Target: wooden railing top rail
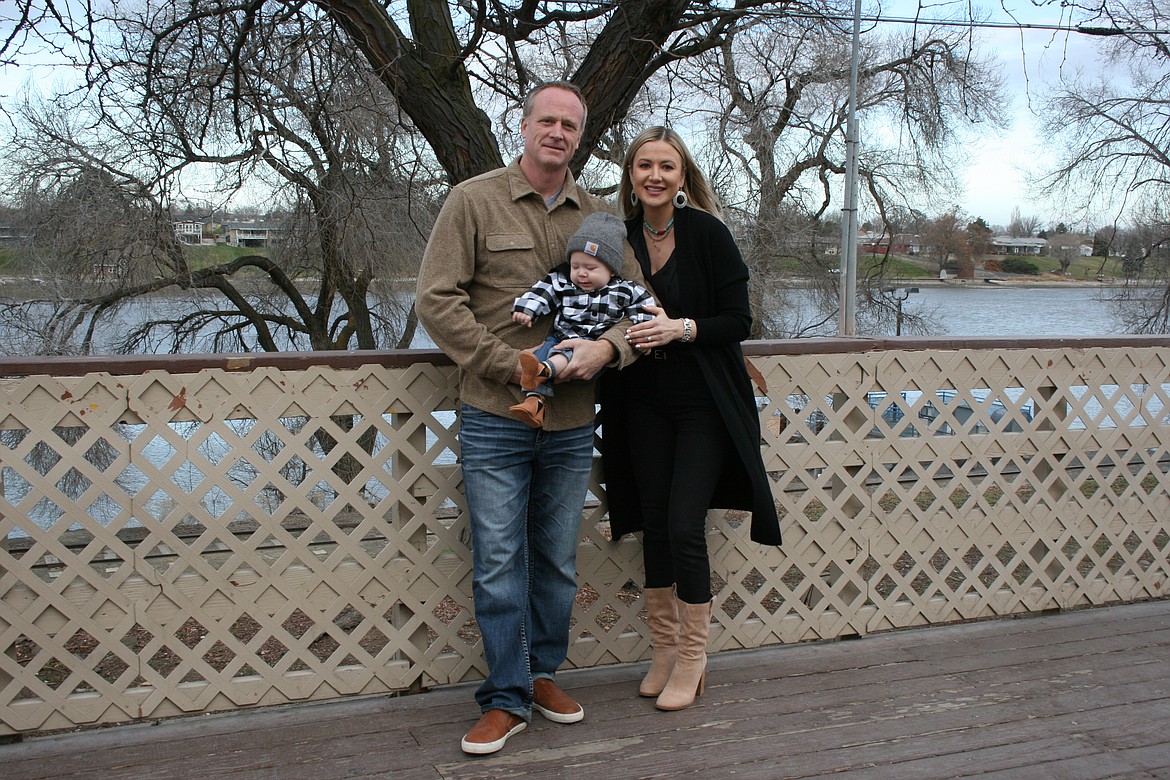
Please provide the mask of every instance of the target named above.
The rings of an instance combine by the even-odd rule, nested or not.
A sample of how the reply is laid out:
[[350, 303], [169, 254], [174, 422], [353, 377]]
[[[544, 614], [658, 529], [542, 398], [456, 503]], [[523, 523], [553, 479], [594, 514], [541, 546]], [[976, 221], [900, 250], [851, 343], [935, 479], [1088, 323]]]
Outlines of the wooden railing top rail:
[[[130, 375], [164, 368], [174, 373], [189, 373], [211, 369], [245, 371], [266, 367], [289, 370], [325, 365], [335, 368], [350, 368], [376, 363], [393, 368], [421, 362], [450, 366], [451, 360], [438, 349], [410, 349], [406, 350], [328, 351], [160, 355], [22, 356], [0, 356], [0, 377], [36, 375], [73, 376], [96, 372], [114, 375]], [[750, 356], [840, 354], [898, 350], [1021, 349], [1069, 349], [1170, 347], [1170, 335], [1124, 336], [1051, 336], [1024, 338], [1012, 337], [843, 337], [750, 341], [744, 343], [744, 353]]]

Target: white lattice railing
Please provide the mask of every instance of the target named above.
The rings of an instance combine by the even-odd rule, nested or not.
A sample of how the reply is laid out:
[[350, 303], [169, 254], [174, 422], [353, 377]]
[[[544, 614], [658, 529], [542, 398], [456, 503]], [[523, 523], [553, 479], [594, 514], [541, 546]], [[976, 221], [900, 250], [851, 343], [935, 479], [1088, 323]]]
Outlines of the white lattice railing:
[[[483, 662], [471, 610], [467, 523], [455, 455], [453, 367], [435, 352], [0, 361], [0, 731], [0, 735], [353, 694], [413, 690], [482, 676]], [[1170, 569], [1170, 338], [1103, 338], [1066, 340], [818, 340], [748, 344], [750, 359], [767, 388], [759, 392], [766, 464], [772, 476], [786, 544], [780, 549], [754, 546], [736, 513], [713, 513], [709, 544], [719, 589], [711, 649], [747, 648], [1029, 611], [1160, 597]], [[649, 647], [635, 584], [641, 581], [639, 543], [608, 540], [603, 493], [596, 481], [583, 517], [571, 664], [580, 667], [646, 658]]]

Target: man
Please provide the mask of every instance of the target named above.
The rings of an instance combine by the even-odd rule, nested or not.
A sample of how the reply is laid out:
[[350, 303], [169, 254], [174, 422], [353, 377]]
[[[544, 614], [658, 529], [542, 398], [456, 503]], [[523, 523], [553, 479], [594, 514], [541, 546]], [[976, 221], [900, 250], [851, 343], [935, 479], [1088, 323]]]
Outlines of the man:
[[[616, 325], [596, 340], [570, 339], [560, 345], [573, 350], [572, 360], [558, 376], [557, 404], [547, 412], [540, 430], [513, 419], [508, 409], [522, 399], [520, 353], [542, 342], [546, 332], [513, 322], [511, 312], [514, 299], [563, 258], [567, 243], [587, 214], [606, 208], [600, 200], [579, 189], [568, 169], [586, 119], [586, 107], [580, 91], [568, 82], [538, 86], [525, 100], [522, 120], [523, 154], [509, 165], [461, 183], [449, 195], [431, 233], [419, 275], [416, 311], [435, 343], [459, 365], [461, 462], [472, 532], [474, 609], [483, 638], [488, 676], [475, 695], [483, 715], [461, 742], [465, 753], [493, 754], [527, 725], [534, 709], [556, 723], [575, 723], [584, 717], [583, 707], [558, 688], [553, 678], [567, 651], [569, 619], [576, 591], [576, 546], [593, 453], [594, 386], [590, 380], [606, 365], [624, 366], [637, 357], [624, 338], [626, 322]], [[642, 275], [627, 245], [625, 266], [639, 283]]]

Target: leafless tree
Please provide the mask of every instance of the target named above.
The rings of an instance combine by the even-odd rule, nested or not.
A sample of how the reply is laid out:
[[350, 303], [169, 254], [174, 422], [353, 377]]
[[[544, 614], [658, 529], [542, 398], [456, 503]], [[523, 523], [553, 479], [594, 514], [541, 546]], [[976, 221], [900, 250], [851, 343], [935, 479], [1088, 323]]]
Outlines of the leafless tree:
[[1081, 245], [1087, 240], [1083, 234], [1070, 232], [1053, 233], [1048, 238], [1048, 247], [1049, 255], [1059, 263], [1062, 274], [1067, 275], [1068, 269], [1079, 254]]
[[1012, 211], [1007, 233], [1012, 237], [1016, 238], [1025, 237], [1033, 237], [1036, 233], [1042, 221], [1039, 216], [1033, 215], [1025, 217], [1021, 213], [1019, 208], [1015, 207]]
[[[785, 324], [782, 318], [761, 311], [756, 319], [768, 329], [756, 335], [795, 337], [811, 324], [818, 328], [834, 320], [838, 299], [835, 257], [825, 252], [838, 246], [841, 234], [822, 230], [836, 200], [833, 191], [846, 169], [845, 130], [849, 92], [850, 37], [847, 27], [832, 19], [849, 18], [844, 5], [819, 18], [781, 21], [769, 18], [743, 22], [730, 31], [721, 46], [676, 66], [678, 86], [667, 110], [706, 131], [717, 183], [725, 200], [745, 227], [743, 244], [758, 285], [757, 301], [782, 304], [787, 292], [777, 270], [784, 269], [813, 285], [811, 296], [819, 315]], [[909, 203], [927, 193], [940, 197], [953, 191], [954, 182], [946, 172], [956, 167], [950, 157], [970, 120], [1002, 126], [999, 75], [993, 66], [970, 55], [963, 35], [922, 28], [888, 36], [866, 35], [862, 45], [857, 107], [861, 125], [882, 130], [868, 133], [859, 162], [859, 176], [867, 208], [879, 214], [883, 230], [892, 236], [894, 221], [905, 215]], [[883, 257], [866, 266], [860, 289], [889, 287]], [[880, 300], [880, 294], [864, 298], [862, 304]]]
[[1148, 334], [1170, 334], [1170, 209], [1162, 205], [1155, 204], [1135, 214], [1132, 227], [1116, 232], [1112, 243], [1115, 253], [1121, 256], [1125, 280], [1122, 286], [1103, 291], [1102, 297], [1110, 303], [1115, 315], [1126, 332]]
[[923, 237], [923, 242], [926, 252], [935, 262], [939, 271], [945, 270], [953, 261], [963, 265], [970, 262], [970, 253], [971, 249], [964, 226], [967, 220], [956, 207], [928, 222]]
[[[514, 107], [535, 81], [566, 76], [582, 87], [591, 109], [573, 168], [601, 190], [614, 179], [609, 163], [619, 159], [628, 121], [693, 119], [709, 138], [720, 138], [712, 173], [748, 199], [729, 198], [761, 280], [776, 276], [777, 263], [819, 275], [827, 302], [830, 294], [824, 223], [844, 166], [843, 127], [848, 66], [846, 26], [853, 5], [840, 0], [704, 2], [685, 0], [598, 0], [564, 3], [337, 0], [188, 0], [165, 4], [148, 0], [136, 18], [146, 21], [125, 38], [143, 43], [126, 68], [140, 88], [128, 94], [153, 117], [190, 128], [181, 157], [184, 166], [215, 162], [221, 172], [235, 159], [232, 179], [279, 161], [270, 152], [291, 145], [284, 126], [257, 97], [290, 103], [282, 81], [327, 85], [334, 76], [302, 44], [306, 31], [340, 30], [344, 43], [336, 52], [357, 51], [385, 90], [384, 104], [399, 112], [398, 143], [415, 144], [401, 159], [416, 159], [421, 167], [405, 178], [415, 181], [441, 169], [448, 185], [496, 166], [517, 150]], [[860, 167], [866, 196], [887, 221], [924, 190], [947, 182], [947, 151], [964, 121], [997, 126], [999, 77], [960, 34], [922, 27], [888, 39], [867, 31], [858, 110], [891, 135], [869, 134]], [[0, 49], [0, 57], [10, 56], [30, 41], [71, 42], [89, 87], [108, 106], [116, 106], [124, 86], [93, 32], [115, 20], [83, 5], [74, 17], [61, 11], [62, 0], [14, 0], [16, 23]], [[312, 345], [336, 346], [352, 330], [355, 345], [367, 345], [371, 329], [330, 310], [305, 326]], [[320, 291], [347, 297], [350, 312], [358, 313], [365, 266], [352, 262], [323, 277]], [[345, 211], [365, 197], [360, 184], [346, 194], [306, 199], [322, 233], [330, 229], [323, 216]], [[255, 349], [278, 343], [271, 333], [300, 327], [268, 310], [256, 320]], [[290, 300], [283, 262], [256, 268]], [[152, 156], [162, 172], [154, 177], [175, 187], [174, 151]], [[794, 332], [776, 322], [777, 336]], [[330, 103], [320, 116], [330, 117], [337, 107]]]
[[1085, 215], [1107, 203], [1115, 209], [1115, 228], [1128, 222], [1131, 227], [1119, 229], [1128, 271], [1141, 270], [1135, 275], [1127, 275], [1126, 287], [1112, 297], [1121, 319], [1132, 332], [1167, 333], [1170, 316], [1170, 278], [1160, 256], [1170, 237], [1165, 205], [1170, 199], [1170, 44], [1166, 31], [1170, 25], [1170, 16], [1166, 4], [1157, 0], [1138, 0], [1130, 2], [1076, 3], [1069, 5], [1102, 35], [1102, 70], [1094, 75], [1067, 70], [1049, 92], [1045, 105], [1046, 134], [1052, 148], [1061, 151], [1056, 163], [1039, 183], [1044, 193], [1066, 195], [1070, 205]]
[[[414, 147], [393, 100], [330, 22], [299, 15], [260, 21], [270, 29], [250, 39], [253, 49], [240, 59], [228, 95], [217, 68], [234, 55], [223, 46], [236, 40], [222, 31], [225, 18], [209, 18], [209, 29], [183, 27], [184, 35], [166, 38], [175, 19], [165, 13], [122, 19], [120, 46], [99, 53], [109, 64], [93, 82], [54, 103], [27, 101], [11, 156], [31, 209], [87, 182], [104, 184], [104, 198], [145, 204], [127, 214], [149, 215], [148, 224], [134, 232], [109, 232], [111, 246], [95, 247], [93, 240], [76, 241], [74, 279], [98, 269], [118, 284], [69, 288], [69, 294], [27, 302], [26, 309], [40, 313], [52, 305], [56, 322], [87, 320], [84, 339], [73, 348], [90, 349], [98, 322], [128, 300], [168, 289], [212, 291], [215, 298], [191, 298], [173, 311], [149, 315], [125, 330], [119, 348], [133, 351], [327, 349], [370, 348], [409, 344], [413, 329], [408, 297], [394, 289], [394, 281], [410, 274], [429, 228], [428, 189], [437, 176]], [[195, 269], [175, 238], [168, 211], [175, 197], [197, 169], [208, 169], [224, 199], [251, 177], [264, 178], [276, 203], [286, 205], [293, 215], [273, 252], [243, 256], [223, 265]], [[117, 227], [123, 220], [89, 224]], [[99, 188], [87, 186], [93, 201]], [[49, 249], [62, 253], [60, 240]]]

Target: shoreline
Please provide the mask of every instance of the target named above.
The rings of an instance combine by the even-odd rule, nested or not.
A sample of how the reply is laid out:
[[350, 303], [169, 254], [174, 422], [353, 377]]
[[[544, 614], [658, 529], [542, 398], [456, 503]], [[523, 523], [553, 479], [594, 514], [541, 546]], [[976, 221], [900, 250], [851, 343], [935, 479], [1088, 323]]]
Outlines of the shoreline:
[[975, 279], [950, 279], [944, 280], [936, 279], [906, 280], [898, 286], [916, 286], [959, 289], [968, 288], [988, 289], [1003, 288], [1116, 288], [1125, 286], [1122, 282], [1115, 280], [1102, 281], [1079, 279], [1036, 279], [1028, 277], [988, 277]]
[[[934, 278], [892, 278], [883, 281], [883, 288], [910, 288], [919, 287], [943, 289], [976, 289], [980, 290], [1001, 289], [1066, 289], [1070, 288], [1097, 289], [1121, 288], [1126, 286], [1122, 280], [1112, 279], [1101, 281], [1078, 279], [1065, 279], [1025, 277], [1010, 276], [969, 279], [949, 278], [945, 280]], [[809, 288], [815, 285], [807, 278], [790, 277], [793, 287]]]

